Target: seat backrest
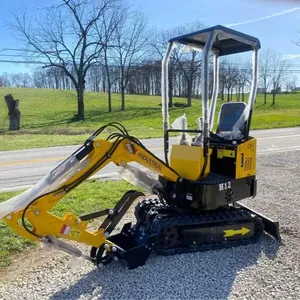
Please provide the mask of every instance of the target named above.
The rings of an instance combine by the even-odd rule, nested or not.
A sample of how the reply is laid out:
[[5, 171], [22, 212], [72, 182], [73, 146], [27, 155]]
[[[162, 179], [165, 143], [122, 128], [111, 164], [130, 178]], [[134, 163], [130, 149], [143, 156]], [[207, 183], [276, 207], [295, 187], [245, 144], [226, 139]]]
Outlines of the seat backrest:
[[[222, 104], [219, 115], [219, 121], [218, 123], [217, 132], [229, 132], [233, 130], [233, 127], [240, 118], [242, 115], [246, 107], [246, 103], [242, 102], [228, 102], [230, 103], [226, 103]], [[244, 131], [244, 127], [239, 130]]]

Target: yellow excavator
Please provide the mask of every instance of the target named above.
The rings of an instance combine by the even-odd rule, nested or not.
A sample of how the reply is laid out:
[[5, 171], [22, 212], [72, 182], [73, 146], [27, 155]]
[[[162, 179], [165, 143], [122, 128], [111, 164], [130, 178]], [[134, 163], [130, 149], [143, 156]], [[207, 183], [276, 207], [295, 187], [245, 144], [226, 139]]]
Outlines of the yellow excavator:
[[[0, 217], [14, 230], [23, 237], [39, 242], [51, 245], [78, 257], [84, 257], [99, 266], [106, 265], [113, 261], [122, 260], [129, 269], [144, 265], [152, 251], [164, 255], [169, 255], [199, 251], [204, 251], [244, 245], [257, 242], [264, 231], [279, 241], [279, 224], [241, 204], [240, 200], [256, 196], [257, 183], [256, 176], [256, 139], [249, 135], [253, 107], [256, 95], [258, 75], [258, 52], [260, 48], [260, 41], [256, 38], [219, 25], [171, 39], [162, 62], [162, 105], [165, 161], [152, 154], [137, 138], [130, 135], [121, 123], [113, 122], [101, 127], [74, 153], [62, 162], [30, 189], [0, 204]], [[188, 130], [184, 116], [179, 121], [184, 125], [169, 127], [168, 100], [168, 62], [173, 50], [176, 45], [202, 51], [201, 97], [202, 101], [202, 126], [197, 130]], [[68, 212], [61, 218], [49, 212], [63, 197], [87, 179], [111, 162], [120, 167], [125, 178], [147, 190], [147, 196], [142, 192], [131, 190], [124, 194], [114, 207], [81, 216], [77, 216]], [[231, 102], [222, 104], [215, 133], [213, 132], [219, 82], [219, 57], [248, 51], [253, 51], [252, 82], [248, 102]], [[139, 201], [135, 208], [135, 222], [125, 224], [120, 233], [112, 234], [113, 230], [129, 208], [139, 197]], [[92, 246], [90, 255], [83, 254], [78, 248], [63, 239], [70, 240]], [[94, 231], [87, 230], [87, 222], [100, 217], [105, 217], [99, 228]], [[209, 101], [209, 70], [211, 57], [213, 56], [213, 94]], [[169, 135], [175, 132], [181, 134], [180, 144], [169, 145]], [[157, 178], [131, 164], [131, 162], [137, 163], [157, 174]], [[101, 135], [109, 127], [116, 131], [103, 140]]]

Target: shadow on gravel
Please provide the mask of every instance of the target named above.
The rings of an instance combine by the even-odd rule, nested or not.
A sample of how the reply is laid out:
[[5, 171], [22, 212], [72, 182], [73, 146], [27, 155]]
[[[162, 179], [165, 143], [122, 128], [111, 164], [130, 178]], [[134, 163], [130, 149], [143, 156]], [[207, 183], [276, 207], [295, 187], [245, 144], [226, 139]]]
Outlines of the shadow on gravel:
[[77, 299], [81, 297], [85, 298], [108, 299], [190, 299], [194, 298], [201, 299], [225, 299], [229, 296], [237, 274], [248, 268], [254, 268], [259, 259], [274, 259], [280, 244], [268, 236], [264, 236], [259, 244], [244, 246], [216, 251], [202, 252], [164, 257], [153, 254], [147, 262], [145, 266], [132, 270], [127, 270], [120, 262], [111, 264], [100, 270], [96, 269], [90, 272], [83, 277], [75, 284], [52, 295], [51, 299]]

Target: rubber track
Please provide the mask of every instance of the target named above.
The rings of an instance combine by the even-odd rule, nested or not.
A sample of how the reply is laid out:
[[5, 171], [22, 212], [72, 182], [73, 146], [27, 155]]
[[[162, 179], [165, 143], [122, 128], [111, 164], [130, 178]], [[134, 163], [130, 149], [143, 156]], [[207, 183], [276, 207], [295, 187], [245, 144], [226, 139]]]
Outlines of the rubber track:
[[240, 209], [233, 208], [232, 210], [226, 212], [220, 213], [205, 214], [201, 215], [183, 216], [169, 217], [165, 216], [160, 219], [155, 219], [152, 224], [151, 229], [151, 234], [159, 234], [164, 227], [174, 226], [177, 227], [183, 227], [208, 225], [212, 227], [215, 225], [228, 224], [240, 224], [242, 225], [246, 222], [254, 222], [255, 231], [253, 236], [246, 238], [241, 237], [234, 240], [223, 240], [210, 245], [197, 245], [192, 247], [186, 248], [163, 249], [159, 247], [159, 243], [156, 243], [155, 249], [158, 254], [165, 255], [171, 255], [184, 253], [205, 251], [217, 249], [228, 248], [236, 246], [251, 244], [257, 242], [264, 230], [263, 222], [259, 217], [255, 216], [254, 217], [247, 211]]

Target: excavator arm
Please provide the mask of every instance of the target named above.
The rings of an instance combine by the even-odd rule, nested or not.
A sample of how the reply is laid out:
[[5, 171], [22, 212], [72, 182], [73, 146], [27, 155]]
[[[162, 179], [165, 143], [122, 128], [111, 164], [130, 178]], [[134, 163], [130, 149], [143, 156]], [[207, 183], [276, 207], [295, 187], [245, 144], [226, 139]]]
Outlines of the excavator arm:
[[[85, 144], [48, 174], [31, 189], [5, 202], [0, 204], [0, 217], [14, 230], [23, 237], [36, 241], [45, 241], [60, 244], [64, 248], [69, 248], [54, 237], [58, 237], [82, 243], [98, 248], [105, 243], [111, 244], [106, 238], [105, 225], [94, 232], [87, 230], [87, 220], [107, 214], [109, 220], [109, 215], [116, 214], [115, 210], [105, 210], [100, 212], [92, 213], [81, 218], [69, 212], [68, 212], [61, 218], [49, 212], [60, 200], [80, 184], [107, 165], [112, 162], [119, 166], [125, 167], [130, 162], [135, 162], [145, 167], [170, 181], [176, 182], [178, 178], [178, 174], [161, 160], [143, 146], [141, 142], [133, 137], [129, 136], [124, 127], [117, 123], [112, 123], [102, 127], [92, 136], [85, 143]], [[122, 132], [112, 134], [106, 139], [102, 139], [98, 138], [100, 133], [109, 126], [117, 128]], [[124, 207], [128, 208], [128, 204], [124, 205], [127, 200], [126, 194], [115, 207], [118, 211], [123, 207], [124, 214]], [[139, 196], [143, 193], [135, 193], [134, 196]]]

